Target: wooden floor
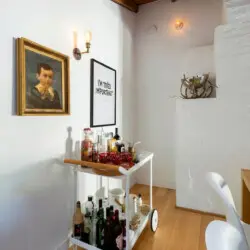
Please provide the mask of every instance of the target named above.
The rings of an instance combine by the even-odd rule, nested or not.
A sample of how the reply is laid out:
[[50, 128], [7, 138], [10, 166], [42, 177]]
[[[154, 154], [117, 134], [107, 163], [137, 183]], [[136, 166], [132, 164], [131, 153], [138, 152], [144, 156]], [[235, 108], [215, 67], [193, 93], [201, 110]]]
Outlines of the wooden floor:
[[[176, 194], [174, 190], [154, 187], [153, 190], [153, 206], [159, 211], [159, 226], [157, 231], [154, 235], [149, 226], [147, 226], [133, 249], [134, 250], [206, 250], [204, 237], [206, 228], [209, 222], [215, 219], [221, 220], [221, 218], [208, 215], [200, 214], [175, 208], [176, 200]], [[144, 185], [136, 185], [131, 189], [131, 193], [138, 194], [138, 193], [142, 194], [143, 202], [147, 203], [149, 199], [149, 187]]]

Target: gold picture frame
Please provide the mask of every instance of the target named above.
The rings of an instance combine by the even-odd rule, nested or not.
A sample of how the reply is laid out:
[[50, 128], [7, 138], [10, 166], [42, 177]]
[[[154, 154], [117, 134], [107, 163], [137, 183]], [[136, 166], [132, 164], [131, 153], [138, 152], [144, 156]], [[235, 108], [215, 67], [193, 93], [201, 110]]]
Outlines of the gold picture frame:
[[69, 67], [69, 57], [46, 47], [38, 44], [25, 38], [18, 38], [17, 41], [17, 114], [22, 116], [25, 115], [70, 115], [70, 90]]

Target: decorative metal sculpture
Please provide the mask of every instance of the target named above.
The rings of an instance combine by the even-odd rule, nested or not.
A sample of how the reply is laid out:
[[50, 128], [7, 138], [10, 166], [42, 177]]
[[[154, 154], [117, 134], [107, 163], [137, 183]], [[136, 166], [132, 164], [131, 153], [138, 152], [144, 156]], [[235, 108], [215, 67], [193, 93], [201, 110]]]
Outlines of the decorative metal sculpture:
[[209, 74], [204, 74], [201, 76], [195, 76], [187, 78], [184, 74], [184, 78], [180, 80], [182, 82], [180, 90], [181, 96], [185, 99], [205, 98], [209, 98], [213, 92], [214, 88], [214, 87], [218, 87], [210, 81], [209, 80]]

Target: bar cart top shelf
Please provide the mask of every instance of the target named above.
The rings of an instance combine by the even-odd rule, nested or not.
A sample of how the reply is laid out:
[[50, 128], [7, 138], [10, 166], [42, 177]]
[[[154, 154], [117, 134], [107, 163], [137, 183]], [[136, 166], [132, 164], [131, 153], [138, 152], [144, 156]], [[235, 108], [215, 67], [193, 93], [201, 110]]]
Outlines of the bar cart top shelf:
[[[123, 179], [131, 175], [146, 164], [146, 163], [152, 159], [154, 155], [153, 153], [144, 151], [145, 152], [142, 152], [138, 153], [139, 162], [129, 169], [128, 170], [122, 167], [123, 166], [114, 165], [99, 163], [89, 162], [72, 159], [65, 159], [64, 162], [65, 163], [76, 165], [76, 170], [80, 172], [87, 173], [87, 174], [100, 175], [105, 177], [109, 177], [119, 179]], [[98, 171], [101, 167], [101, 169], [106, 169], [111, 171], [111, 175], [106, 174], [102, 174], [102, 172]], [[82, 166], [87, 166], [87, 168], [86, 168]]]

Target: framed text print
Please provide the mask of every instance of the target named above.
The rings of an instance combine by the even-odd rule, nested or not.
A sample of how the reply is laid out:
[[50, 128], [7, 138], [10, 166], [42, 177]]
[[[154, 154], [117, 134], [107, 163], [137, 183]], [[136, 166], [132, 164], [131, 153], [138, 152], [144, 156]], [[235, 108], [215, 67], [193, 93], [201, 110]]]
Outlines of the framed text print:
[[93, 59], [91, 59], [91, 97], [90, 102], [91, 100], [90, 108], [91, 106], [90, 115], [90, 127], [100, 127], [107, 126], [116, 125], [116, 70], [108, 66]]

